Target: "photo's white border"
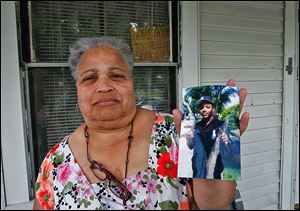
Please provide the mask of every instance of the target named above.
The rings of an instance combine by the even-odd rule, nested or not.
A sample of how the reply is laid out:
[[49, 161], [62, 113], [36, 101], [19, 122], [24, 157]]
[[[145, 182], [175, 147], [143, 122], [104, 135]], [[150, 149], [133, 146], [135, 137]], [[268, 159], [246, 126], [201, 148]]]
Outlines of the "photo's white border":
[[[227, 104], [223, 104], [220, 100], [215, 99], [220, 99], [220, 95], [224, 96], [229, 89], [229, 86], [213, 85], [211, 86], [202, 86], [190, 87], [182, 89], [183, 119], [181, 123], [181, 130], [179, 142], [179, 147], [178, 170], [178, 176], [183, 177], [192, 178], [193, 176], [192, 162], [193, 152], [192, 144], [193, 140], [194, 129], [197, 122], [201, 121], [201, 115], [194, 110], [192, 103], [195, 108], [195, 102], [205, 95], [212, 97], [217, 105], [220, 109], [224, 110], [232, 106], [239, 106], [239, 89], [236, 87], [230, 87], [231, 92], [228, 98]], [[234, 131], [229, 131], [235, 134], [235, 144], [238, 143], [239, 153], [239, 166], [240, 164], [240, 142], [239, 123], [238, 128]], [[227, 178], [222, 177], [221, 179], [232, 180], [240, 180], [241, 173], [239, 171], [239, 174], [235, 175], [231, 178], [227, 177]], [[196, 100], [192, 98], [196, 98], [194, 94], [193, 97], [189, 96], [191, 92], [196, 92], [198, 96]], [[204, 90], [218, 90], [210, 94], [203, 94], [205, 93], [209, 93]], [[213, 173], [211, 173], [205, 178], [213, 179]], [[239, 116], [238, 108], [235, 115]], [[217, 112], [217, 118], [220, 119], [218, 114]], [[226, 135], [230, 136], [228, 131]], [[208, 169], [212, 169], [209, 166], [208, 164]]]

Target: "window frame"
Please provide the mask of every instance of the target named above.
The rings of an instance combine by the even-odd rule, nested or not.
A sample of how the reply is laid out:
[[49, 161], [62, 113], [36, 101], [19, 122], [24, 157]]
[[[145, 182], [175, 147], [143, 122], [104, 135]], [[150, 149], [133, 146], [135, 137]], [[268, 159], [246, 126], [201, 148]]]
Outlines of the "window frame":
[[[30, 199], [34, 199], [34, 186], [36, 179], [35, 172], [38, 171], [34, 165], [35, 159], [35, 154], [33, 144], [33, 129], [32, 124], [31, 97], [30, 89], [29, 72], [31, 68], [41, 68], [58, 67], [62, 68], [69, 67], [68, 63], [64, 62], [36, 62], [35, 56], [33, 51], [32, 32], [31, 1], [20, 1], [16, 7], [16, 9], [19, 5], [19, 26], [18, 30], [19, 44], [19, 55], [21, 64], [21, 68], [24, 75], [23, 85], [24, 91], [24, 105], [26, 108], [26, 113], [24, 116], [26, 120], [27, 142], [29, 149], [29, 153], [27, 161], [27, 165], [31, 168], [28, 171], [28, 177], [30, 182], [29, 195]], [[171, 49], [170, 50], [170, 55], [173, 62], [134, 62], [134, 67], [174, 67], [174, 77], [171, 77], [171, 83], [175, 88], [174, 92], [170, 92], [171, 109], [177, 107], [178, 107], [178, 99], [176, 93], [178, 93], [178, 81], [177, 77], [179, 73], [179, 68], [181, 67], [180, 46], [180, 30], [179, 26], [180, 12], [180, 6], [179, 1], [169, 1], [169, 16], [170, 38]]]

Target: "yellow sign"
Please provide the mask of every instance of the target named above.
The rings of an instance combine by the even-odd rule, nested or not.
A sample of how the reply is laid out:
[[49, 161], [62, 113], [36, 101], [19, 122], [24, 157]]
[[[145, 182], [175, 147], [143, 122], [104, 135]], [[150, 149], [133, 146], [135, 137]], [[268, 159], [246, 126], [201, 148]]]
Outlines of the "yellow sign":
[[131, 37], [134, 60], [136, 61], [151, 62], [170, 62], [170, 44], [169, 27], [137, 27], [131, 29]]

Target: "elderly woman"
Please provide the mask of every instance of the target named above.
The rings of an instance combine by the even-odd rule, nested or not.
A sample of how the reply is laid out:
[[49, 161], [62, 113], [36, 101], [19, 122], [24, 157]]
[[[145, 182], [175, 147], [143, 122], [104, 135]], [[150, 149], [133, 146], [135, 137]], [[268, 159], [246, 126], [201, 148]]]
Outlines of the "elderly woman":
[[[121, 40], [112, 38], [82, 38], [71, 49], [69, 60], [70, 67], [77, 86], [78, 104], [83, 117], [84, 121], [73, 133], [67, 136], [47, 154], [41, 166], [39, 175], [36, 182], [36, 196], [33, 208], [39, 209], [184, 209], [194, 202], [201, 209], [225, 209], [233, 199], [236, 184], [232, 181], [221, 181], [194, 179], [191, 184], [181, 178], [177, 178], [177, 161], [178, 145], [175, 124], [171, 115], [159, 115], [151, 111], [137, 107], [131, 73], [133, 62], [129, 46]], [[181, 112], [177, 109], [173, 111], [176, 128], [180, 128]], [[245, 130], [249, 118], [248, 113], [241, 118], [241, 130]], [[246, 95], [246, 90], [242, 90], [241, 94], [242, 104]], [[236, 85], [232, 79], [227, 85]]]

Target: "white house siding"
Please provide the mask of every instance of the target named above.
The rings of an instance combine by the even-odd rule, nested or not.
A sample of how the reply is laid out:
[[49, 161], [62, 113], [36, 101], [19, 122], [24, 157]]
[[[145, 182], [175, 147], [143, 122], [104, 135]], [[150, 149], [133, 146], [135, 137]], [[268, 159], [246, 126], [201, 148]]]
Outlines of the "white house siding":
[[284, 26], [284, 2], [278, 1], [243, 1], [239, 2], [221, 1], [199, 1], [199, 14], [200, 26], [199, 30], [200, 48], [200, 73], [199, 80], [201, 85], [224, 84], [228, 78], [235, 78], [238, 82], [238, 86], [247, 88], [249, 93], [247, 97], [243, 111], [250, 111], [251, 119], [247, 130], [241, 139], [241, 151], [242, 179], [238, 183], [244, 203], [245, 209], [278, 209], [279, 207], [281, 142], [282, 120], [283, 54]]

